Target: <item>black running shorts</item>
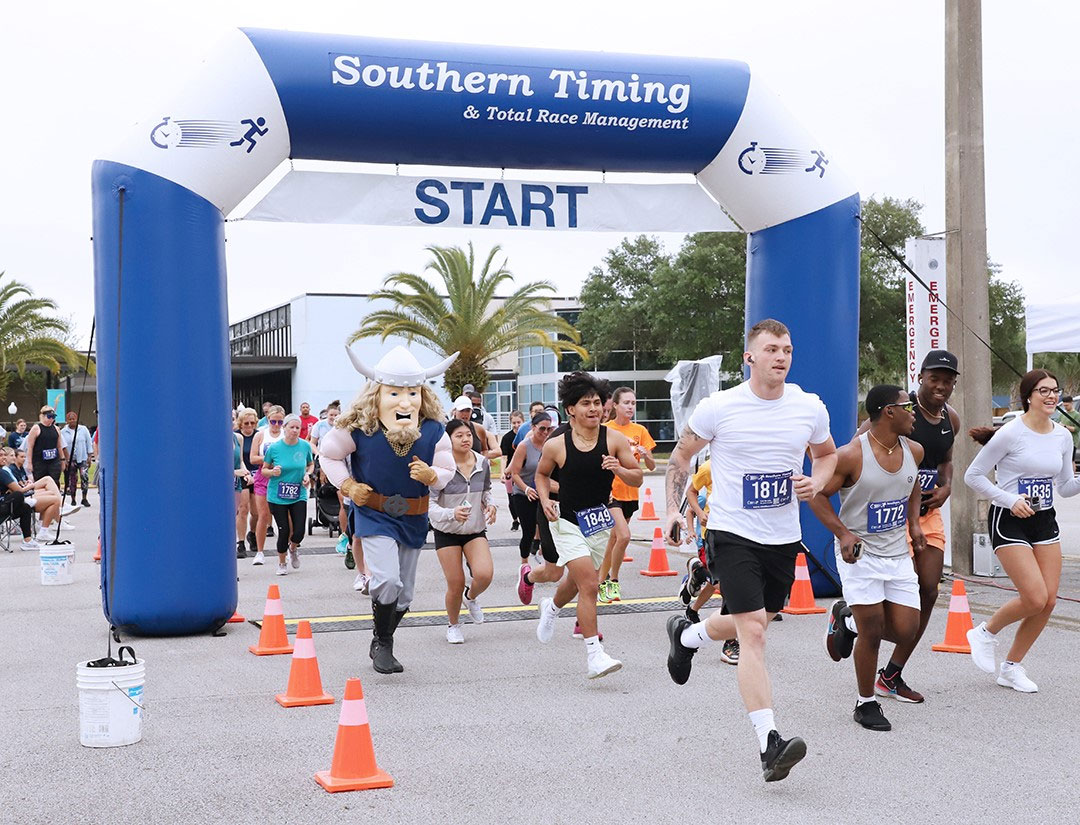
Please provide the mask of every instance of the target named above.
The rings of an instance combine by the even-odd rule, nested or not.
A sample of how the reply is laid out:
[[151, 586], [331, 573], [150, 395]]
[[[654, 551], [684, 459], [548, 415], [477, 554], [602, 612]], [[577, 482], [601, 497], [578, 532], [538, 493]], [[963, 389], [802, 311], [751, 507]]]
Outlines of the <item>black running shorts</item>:
[[608, 509], [613, 510], [618, 509], [622, 511], [625, 519], [629, 522], [632, 516], [639, 508], [639, 501], [624, 501], [615, 499], [611, 499], [608, 504]]
[[783, 608], [795, 577], [795, 561], [797, 554], [804, 549], [801, 542], [779, 545], [764, 545], [729, 532], [708, 529], [705, 536], [707, 563], [711, 577], [719, 586], [731, 614], [748, 613], [763, 609], [770, 613], [777, 613]]
[[1027, 518], [1019, 518], [1012, 514], [1011, 510], [992, 504], [989, 509], [988, 524], [992, 546], [996, 552], [999, 547], [1014, 545], [1033, 547], [1037, 545], [1059, 543], [1060, 536], [1054, 508], [1038, 512]]
[[448, 533], [432, 528], [436, 549], [440, 549], [453, 546], [459, 547], [463, 547], [471, 541], [486, 537], [486, 530], [477, 533], [461, 534]]

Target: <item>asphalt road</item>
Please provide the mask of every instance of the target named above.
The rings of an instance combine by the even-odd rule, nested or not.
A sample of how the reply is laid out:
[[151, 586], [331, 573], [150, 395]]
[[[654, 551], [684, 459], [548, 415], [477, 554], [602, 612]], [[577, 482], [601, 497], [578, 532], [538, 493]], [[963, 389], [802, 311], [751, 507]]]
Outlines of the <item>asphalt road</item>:
[[[1060, 511], [1068, 558], [1058, 611], [1025, 663], [1041, 692], [1027, 696], [999, 687], [964, 656], [929, 651], [945, 634], [947, 586], [923, 643], [904, 673], [912, 686], [928, 695], [925, 705], [884, 705], [895, 729], [889, 733], [866, 732], [850, 718], [856, 695], [851, 662], [833, 664], [822, 650], [823, 616], [790, 617], [771, 627], [768, 655], [780, 731], [805, 737], [810, 753], [785, 782], [763, 784], [754, 736], [737, 695], [735, 669], [720, 662], [716, 648], [699, 654], [689, 684], [676, 687], [666, 675], [665, 612], [636, 612], [602, 617], [605, 648], [625, 664], [620, 673], [587, 682], [583, 644], [570, 638], [573, 618], [560, 618], [554, 641], [544, 647], [535, 640], [533, 619], [465, 626], [466, 644], [448, 646], [442, 625], [401, 628], [396, 647], [407, 672], [394, 676], [377, 675], [369, 668], [367, 631], [321, 632], [314, 636], [325, 688], [340, 700], [347, 677], [362, 677], [378, 762], [397, 782], [390, 790], [329, 795], [312, 778], [330, 764], [340, 705], [283, 710], [272, 699], [288, 681], [289, 656], [255, 657], [246, 651], [259, 632], [252, 624], [229, 625], [225, 638], [127, 639], [147, 663], [146, 718], [142, 743], [99, 751], [79, 746], [75, 662], [104, 655], [107, 627], [101, 615], [97, 567], [92, 563], [97, 509], [74, 516], [75, 584], [42, 588], [36, 554], [18, 552], [0, 557], [0, 603], [5, 606], [7, 653], [0, 677], [7, 707], [0, 730], [0, 821], [20, 823], [146, 823], [387, 822], [564, 823], [592, 821], [783, 823], [1075, 822], [1078, 808], [1075, 699], [1080, 623], [1080, 501], [1072, 499]], [[311, 552], [298, 572], [277, 579], [272, 567], [239, 563], [241, 612], [260, 616], [268, 583], [280, 584], [287, 619], [368, 614], [369, 602], [351, 590], [352, 575], [336, 554]], [[648, 543], [639, 542], [622, 578], [625, 599], [673, 596], [679, 579], [638, 576], [648, 559]], [[495, 546], [496, 581], [481, 602], [489, 607], [516, 605], [517, 548]], [[415, 610], [442, 610], [443, 578], [433, 551], [421, 559]], [[976, 622], [1011, 594], [997, 587], [972, 583], [969, 592]], [[504, 507], [493, 538], [511, 538]], [[311, 551], [330, 547], [329, 538], [316, 536], [304, 542]], [[644, 539], [652, 530], [635, 522], [634, 535]], [[658, 499], [662, 479], [651, 477]]]

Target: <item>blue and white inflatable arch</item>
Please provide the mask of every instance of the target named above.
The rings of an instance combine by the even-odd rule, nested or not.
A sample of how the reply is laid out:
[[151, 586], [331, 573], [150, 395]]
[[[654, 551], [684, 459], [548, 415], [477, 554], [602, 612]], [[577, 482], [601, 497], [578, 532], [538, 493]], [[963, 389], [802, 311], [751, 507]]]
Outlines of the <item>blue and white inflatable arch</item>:
[[[517, 49], [244, 29], [229, 36], [187, 90], [134, 129], [126, 143], [93, 165], [94, 253], [98, 348], [104, 611], [112, 623], [130, 632], [149, 635], [189, 634], [215, 629], [234, 613], [237, 597], [228, 413], [231, 404], [223, 217], [287, 158], [472, 167], [690, 173], [749, 236], [746, 321], [775, 316], [790, 326], [797, 349], [791, 379], [822, 396], [830, 410], [835, 439], [845, 442], [855, 426], [858, 322], [859, 197], [823, 148], [795, 123], [744, 62]], [[831, 558], [831, 540], [804, 512], [807, 544], [820, 559]], [[168, 411], [170, 420], [148, 423], [148, 409]]]

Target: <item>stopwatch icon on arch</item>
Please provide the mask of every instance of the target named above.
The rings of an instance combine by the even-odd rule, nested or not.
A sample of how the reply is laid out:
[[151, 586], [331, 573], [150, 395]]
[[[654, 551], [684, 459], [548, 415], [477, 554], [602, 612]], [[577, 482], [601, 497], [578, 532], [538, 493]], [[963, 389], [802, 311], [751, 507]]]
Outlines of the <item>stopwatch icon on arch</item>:
[[753, 175], [761, 172], [766, 164], [766, 156], [764, 151], [758, 147], [758, 141], [752, 141], [747, 148], [742, 151], [738, 157], [738, 166], [745, 173], [749, 175]]

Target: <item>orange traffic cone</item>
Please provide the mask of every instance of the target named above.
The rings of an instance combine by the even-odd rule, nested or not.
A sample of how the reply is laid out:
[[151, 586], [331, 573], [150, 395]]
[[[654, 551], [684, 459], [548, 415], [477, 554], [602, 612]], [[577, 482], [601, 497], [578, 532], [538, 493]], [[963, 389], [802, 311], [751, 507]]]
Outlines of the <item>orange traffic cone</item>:
[[239, 613], [238, 609], [234, 612], [233, 616], [228, 619], [226, 623], [240, 623], [246, 621], [245, 617]]
[[827, 608], [816, 606], [805, 553], [801, 552], [797, 556], [795, 570], [795, 577], [789, 597], [788, 605], [780, 612], [799, 615], [825, 613]]
[[931, 650], [941, 652], [970, 653], [971, 649], [967, 639], [967, 631], [974, 629], [965, 588], [963, 580], [954, 580], [950, 601], [944, 643], [932, 645]]
[[639, 517], [639, 521], [660, 521], [655, 511], [650, 488], [645, 488], [644, 493], [641, 513]]
[[328, 792], [348, 791], [392, 787], [394, 782], [391, 776], [377, 768], [361, 682], [359, 678], [351, 678], [347, 681], [341, 709], [331, 768], [327, 771], [320, 771], [315, 774], [315, 780]]
[[293, 646], [289, 643], [284, 621], [280, 594], [277, 585], [269, 585], [267, 597], [259, 640], [257, 645], [249, 647], [249, 651], [257, 655], [292, 654]]
[[647, 569], [639, 571], [641, 575], [650, 577], [669, 576], [677, 576], [677, 571], [670, 569], [663, 538], [661, 527], [655, 527], [650, 556], [649, 565]]
[[298, 626], [294, 642], [294, 650], [288, 684], [286, 692], [275, 696], [276, 701], [284, 707], [310, 706], [335, 703], [334, 697], [323, 692], [319, 670], [309, 621], [301, 620]]
[[102, 557], [101, 554], [101, 542], [99, 537], [97, 544], [97, 548], [93, 557], [93, 562], [100, 562]]

